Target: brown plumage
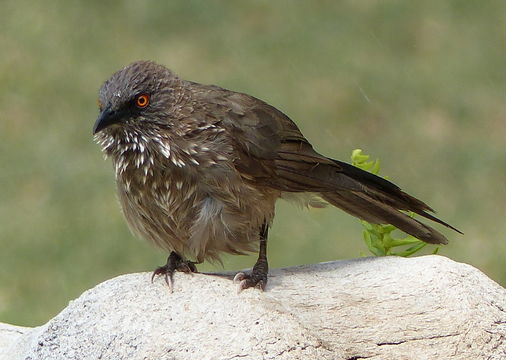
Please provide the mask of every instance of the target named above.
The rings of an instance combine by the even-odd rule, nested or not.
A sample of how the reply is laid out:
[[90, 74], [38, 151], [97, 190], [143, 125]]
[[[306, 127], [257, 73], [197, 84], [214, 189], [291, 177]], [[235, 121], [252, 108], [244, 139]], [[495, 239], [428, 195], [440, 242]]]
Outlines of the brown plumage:
[[389, 223], [425, 242], [437, 244], [447, 243], [446, 238], [436, 230], [408, 216], [399, 210], [408, 210], [453, 229], [457, 229], [427, 213], [433, 210], [421, 201], [405, 193], [392, 183], [347, 164], [318, 154], [286, 115], [264, 102], [251, 96], [212, 86], [182, 80], [165, 67], [152, 62], [138, 61], [120, 70], [104, 83], [99, 92], [100, 113], [93, 130], [96, 140], [113, 162], [120, 202], [130, 228], [140, 236], [171, 252], [166, 265], [157, 269], [154, 274], [164, 274], [170, 286], [173, 270], [196, 271], [192, 258], [198, 263], [208, 259], [218, 259], [221, 253], [240, 254], [255, 250], [260, 242], [259, 259], [251, 274], [238, 274], [241, 289], [253, 286], [264, 288], [267, 280], [266, 242], [268, 226], [272, 223], [276, 199], [295, 195], [308, 206], [320, 206], [323, 200], [357, 217], [373, 223]]

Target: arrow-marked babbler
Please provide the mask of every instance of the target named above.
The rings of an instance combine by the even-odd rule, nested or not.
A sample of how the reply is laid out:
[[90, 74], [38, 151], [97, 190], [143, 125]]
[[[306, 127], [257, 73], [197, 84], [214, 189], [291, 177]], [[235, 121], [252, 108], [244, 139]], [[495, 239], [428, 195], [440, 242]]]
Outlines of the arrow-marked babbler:
[[326, 157], [316, 152], [291, 119], [272, 106], [250, 95], [184, 80], [165, 67], [149, 61], [137, 61], [116, 72], [102, 86], [99, 92], [100, 114], [93, 128], [95, 139], [113, 163], [119, 199], [126, 219], [133, 232], [170, 252], [167, 264], [156, 269], [153, 275], [163, 274], [171, 290], [173, 271], [195, 272], [195, 264], [207, 259], [218, 260], [221, 253], [242, 254], [260, 249], [258, 259], [250, 274], [240, 273], [235, 277], [240, 281], [239, 290], [251, 287], [266, 288], [268, 269], [266, 251], [268, 230], [273, 221], [275, 204], [278, 198], [296, 198], [308, 206], [321, 206], [322, 202], [331, 204], [358, 218], [377, 224], [390, 224], [427, 243], [444, 244], [448, 241], [441, 233], [404, 213], [410, 211], [457, 231], [454, 227], [430, 214], [431, 208], [423, 202], [407, 194], [393, 183], [343, 162]]

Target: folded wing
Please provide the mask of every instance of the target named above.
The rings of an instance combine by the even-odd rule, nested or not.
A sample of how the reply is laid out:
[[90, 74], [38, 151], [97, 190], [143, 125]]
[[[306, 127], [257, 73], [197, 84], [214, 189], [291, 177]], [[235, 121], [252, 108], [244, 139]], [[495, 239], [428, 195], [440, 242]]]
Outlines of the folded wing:
[[457, 229], [428, 213], [433, 210], [423, 202], [402, 191], [398, 186], [384, 179], [343, 162], [331, 159], [321, 155], [315, 151], [294, 123], [283, 113], [262, 101], [248, 95], [213, 87], [212, 91], [208, 91], [206, 101], [212, 101], [218, 107], [213, 111], [220, 114], [220, 124], [227, 129], [236, 150], [235, 166], [245, 179], [286, 192], [316, 192], [329, 203], [361, 219], [374, 223], [389, 223], [423, 241], [436, 244], [444, 244], [448, 241], [443, 235], [434, 229], [407, 215], [403, 211], [411, 211], [422, 216], [459, 232]]

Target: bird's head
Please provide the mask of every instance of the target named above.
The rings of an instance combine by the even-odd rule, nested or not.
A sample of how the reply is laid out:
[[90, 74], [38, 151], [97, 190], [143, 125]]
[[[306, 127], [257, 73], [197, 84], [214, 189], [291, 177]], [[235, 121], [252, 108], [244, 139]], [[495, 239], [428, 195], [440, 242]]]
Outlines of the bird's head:
[[166, 124], [167, 113], [174, 101], [173, 86], [179, 80], [175, 74], [165, 67], [149, 61], [137, 61], [114, 73], [100, 88], [98, 102], [100, 113], [94, 125], [93, 130], [94, 135], [105, 131], [114, 132], [115, 130], [133, 128], [150, 124], [161, 125]]

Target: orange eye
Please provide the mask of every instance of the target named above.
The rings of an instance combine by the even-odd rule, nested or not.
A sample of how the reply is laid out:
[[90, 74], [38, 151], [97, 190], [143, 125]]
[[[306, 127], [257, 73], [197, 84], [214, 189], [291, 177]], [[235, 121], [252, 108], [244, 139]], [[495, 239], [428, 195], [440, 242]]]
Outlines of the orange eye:
[[148, 106], [149, 104], [149, 95], [145, 94], [140, 94], [142, 95], [138, 95], [135, 99], [135, 105], [139, 108], [144, 108]]

